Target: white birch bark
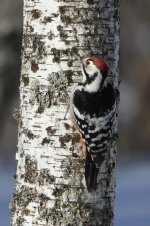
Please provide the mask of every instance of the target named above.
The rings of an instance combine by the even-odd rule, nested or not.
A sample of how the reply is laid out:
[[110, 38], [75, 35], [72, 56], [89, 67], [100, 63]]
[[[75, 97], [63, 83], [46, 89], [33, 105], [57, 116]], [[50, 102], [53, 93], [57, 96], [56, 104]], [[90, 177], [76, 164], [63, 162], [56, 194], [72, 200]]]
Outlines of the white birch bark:
[[103, 165], [100, 170], [98, 181], [98, 188], [96, 192], [88, 193], [85, 186], [84, 175], [84, 163], [78, 141], [78, 135], [72, 128], [72, 124], [70, 118], [70, 114], [64, 119], [68, 101], [68, 95], [73, 84], [81, 80], [81, 72], [79, 58], [79, 54], [83, 55], [91, 53], [100, 54], [107, 62], [110, 67], [109, 71], [116, 87], [118, 86], [119, 19], [118, 12], [119, 4], [119, 0], [81, 0], [24, 0], [24, 9], [22, 63], [22, 69], [20, 83], [20, 108], [19, 131], [17, 160], [16, 187], [11, 204], [12, 213], [11, 226], [83, 226], [87, 225], [108, 226], [113, 226], [114, 186], [115, 188], [114, 172], [116, 160], [116, 144], [113, 140], [108, 158]]

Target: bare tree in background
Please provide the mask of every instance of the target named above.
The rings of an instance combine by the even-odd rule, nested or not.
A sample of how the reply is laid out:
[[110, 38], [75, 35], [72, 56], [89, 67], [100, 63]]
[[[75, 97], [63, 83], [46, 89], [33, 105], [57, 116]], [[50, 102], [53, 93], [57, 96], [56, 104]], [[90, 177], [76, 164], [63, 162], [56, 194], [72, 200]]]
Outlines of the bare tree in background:
[[84, 163], [78, 143], [78, 134], [73, 130], [69, 114], [64, 118], [67, 106], [68, 96], [73, 85], [81, 80], [81, 73], [79, 59], [79, 55], [85, 55], [90, 53], [99, 54], [105, 59], [110, 67], [109, 73], [113, 80], [115, 86], [118, 86], [119, 19], [118, 12], [119, 4], [119, 0], [103, 0], [99, 1], [91, 0], [80, 1], [62, 0], [48, 0], [42, 1], [30, 0], [24, 0], [24, 15], [22, 61], [22, 70], [20, 82], [20, 108], [19, 131], [18, 149], [17, 158], [18, 162], [16, 180], [16, 189], [11, 203], [12, 213], [12, 226], [49, 226], [56, 225], [61, 226], [74, 225], [78, 226], [86, 225], [113, 226], [114, 189], [115, 185], [114, 174], [116, 159], [116, 146], [114, 140], [108, 157], [100, 170], [98, 181], [98, 188], [96, 192], [88, 193], [85, 186], [84, 177]]

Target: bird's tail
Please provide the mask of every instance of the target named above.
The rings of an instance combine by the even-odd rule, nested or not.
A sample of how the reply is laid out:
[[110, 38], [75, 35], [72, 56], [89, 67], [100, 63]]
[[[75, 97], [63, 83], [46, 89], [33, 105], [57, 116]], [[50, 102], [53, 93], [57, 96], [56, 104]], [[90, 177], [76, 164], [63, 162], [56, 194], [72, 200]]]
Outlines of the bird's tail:
[[97, 169], [89, 153], [87, 151], [87, 155], [85, 165], [85, 178], [87, 189], [90, 192], [94, 190], [96, 190], [97, 184], [97, 178], [99, 170], [98, 167]]

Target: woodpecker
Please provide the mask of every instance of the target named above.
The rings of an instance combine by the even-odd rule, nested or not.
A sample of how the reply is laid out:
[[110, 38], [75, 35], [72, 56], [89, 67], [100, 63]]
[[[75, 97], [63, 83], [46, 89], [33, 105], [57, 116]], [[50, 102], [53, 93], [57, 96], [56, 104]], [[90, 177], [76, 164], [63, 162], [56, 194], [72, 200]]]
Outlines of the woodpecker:
[[97, 189], [97, 178], [100, 167], [105, 160], [109, 149], [112, 138], [114, 134], [114, 123], [116, 115], [116, 98], [117, 94], [112, 84], [105, 81], [108, 75], [108, 67], [106, 63], [98, 56], [87, 56], [82, 58], [81, 63], [83, 78], [82, 82], [78, 83], [78, 84], [73, 91], [71, 100], [72, 108], [76, 124], [80, 134], [80, 142], [82, 146], [83, 157], [85, 161], [85, 178], [87, 189], [90, 192]]

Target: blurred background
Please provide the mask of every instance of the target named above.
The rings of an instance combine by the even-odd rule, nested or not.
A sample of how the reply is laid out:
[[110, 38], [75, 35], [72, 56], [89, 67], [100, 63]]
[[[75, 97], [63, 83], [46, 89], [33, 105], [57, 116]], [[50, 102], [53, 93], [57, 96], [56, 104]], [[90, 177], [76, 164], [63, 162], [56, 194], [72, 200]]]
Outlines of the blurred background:
[[[120, 63], [121, 94], [119, 132], [118, 151], [117, 178], [115, 213], [115, 226], [150, 226], [150, 155], [149, 151], [150, 147], [150, 94], [150, 6], [150, 0], [121, 0], [121, 50]], [[1, 7], [0, 8], [0, 157], [0, 225], [5, 226], [9, 226], [10, 211], [8, 207], [14, 188], [14, 182], [13, 175], [15, 175], [16, 167], [15, 155], [17, 142], [17, 125], [12, 115], [14, 110], [18, 105], [18, 91], [21, 59], [20, 59], [22, 31], [22, 1], [18, 0], [0, 0]]]

